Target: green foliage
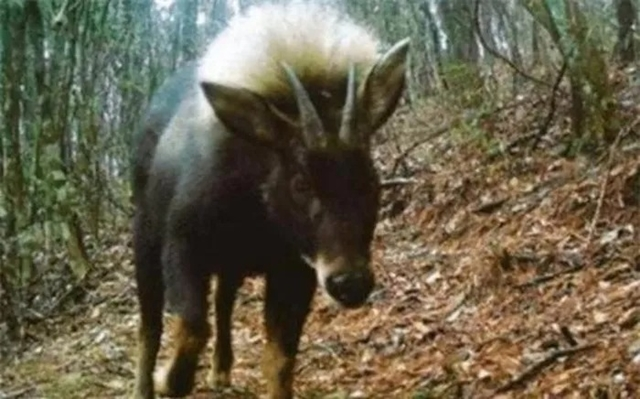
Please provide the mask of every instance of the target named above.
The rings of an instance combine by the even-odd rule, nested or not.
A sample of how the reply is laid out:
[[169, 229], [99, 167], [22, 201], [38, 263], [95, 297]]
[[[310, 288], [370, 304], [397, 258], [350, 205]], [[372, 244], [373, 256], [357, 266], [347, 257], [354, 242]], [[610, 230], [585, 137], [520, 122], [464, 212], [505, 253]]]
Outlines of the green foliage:
[[481, 106], [484, 100], [484, 95], [483, 90], [484, 86], [484, 82], [480, 75], [480, 71], [477, 65], [466, 62], [452, 61], [444, 63], [442, 68], [441, 75], [446, 88], [446, 97], [453, 103], [465, 108], [477, 108]]
[[[123, 225], [128, 218], [128, 191], [120, 188], [127, 184], [129, 155], [128, 136], [135, 128], [153, 79], [175, 62], [175, 55], [155, 43], [166, 43], [167, 33], [153, 35], [153, 31], [168, 32], [174, 20], [158, 16], [152, 0], [122, 2], [12, 1], [0, 2], [0, 123], [8, 129], [1, 129], [0, 144], [0, 239], [0, 277], [4, 286], [0, 288], [0, 303], [9, 304], [7, 320], [17, 320], [9, 313], [27, 305], [18, 303], [31, 295], [18, 294], [23, 290], [37, 290], [43, 275], [72, 275], [82, 279], [91, 267], [89, 254], [84, 241], [112, 224]], [[62, 254], [63, 262], [51, 262]]]
[[474, 118], [467, 122], [462, 122], [450, 130], [449, 134], [454, 142], [465, 143], [473, 143], [474, 147], [490, 155], [494, 155], [499, 154], [502, 150], [500, 141], [493, 136], [492, 132], [488, 131], [482, 127], [477, 118]]

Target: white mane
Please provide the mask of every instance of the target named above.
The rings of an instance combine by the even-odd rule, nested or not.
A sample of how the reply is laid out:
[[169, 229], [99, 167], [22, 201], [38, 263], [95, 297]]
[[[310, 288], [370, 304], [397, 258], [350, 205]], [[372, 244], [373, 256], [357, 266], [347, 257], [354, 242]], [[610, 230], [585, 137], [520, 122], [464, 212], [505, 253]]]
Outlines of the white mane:
[[339, 15], [336, 10], [316, 4], [300, 1], [295, 1], [285, 5], [268, 3], [252, 7], [231, 19], [227, 27], [214, 39], [201, 59], [198, 74], [199, 81], [208, 81], [250, 89], [261, 94], [278, 93], [289, 90], [280, 65], [283, 61], [289, 64], [302, 80], [325, 81], [345, 76], [350, 63], [354, 62], [360, 69], [366, 69], [374, 63], [378, 55], [379, 41], [366, 29], [356, 24], [345, 16]]

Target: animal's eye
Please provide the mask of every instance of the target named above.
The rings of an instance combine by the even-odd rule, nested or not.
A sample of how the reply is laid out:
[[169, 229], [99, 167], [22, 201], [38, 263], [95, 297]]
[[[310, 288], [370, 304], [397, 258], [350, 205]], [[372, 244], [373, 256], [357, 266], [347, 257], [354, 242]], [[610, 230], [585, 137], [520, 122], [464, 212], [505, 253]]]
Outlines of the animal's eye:
[[294, 195], [307, 196], [311, 191], [311, 186], [307, 180], [301, 175], [295, 175], [291, 181], [291, 189]]

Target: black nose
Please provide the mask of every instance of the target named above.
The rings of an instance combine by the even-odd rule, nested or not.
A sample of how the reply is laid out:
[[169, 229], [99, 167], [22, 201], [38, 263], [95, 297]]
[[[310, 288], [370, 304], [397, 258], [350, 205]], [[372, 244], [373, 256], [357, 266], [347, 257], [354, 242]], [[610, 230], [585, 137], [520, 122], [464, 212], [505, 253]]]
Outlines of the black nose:
[[361, 306], [365, 302], [373, 288], [374, 284], [374, 278], [372, 273], [368, 270], [364, 271], [350, 271], [334, 273], [326, 278], [325, 285], [327, 291], [330, 295], [344, 306], [348, 308], [353, 308]]

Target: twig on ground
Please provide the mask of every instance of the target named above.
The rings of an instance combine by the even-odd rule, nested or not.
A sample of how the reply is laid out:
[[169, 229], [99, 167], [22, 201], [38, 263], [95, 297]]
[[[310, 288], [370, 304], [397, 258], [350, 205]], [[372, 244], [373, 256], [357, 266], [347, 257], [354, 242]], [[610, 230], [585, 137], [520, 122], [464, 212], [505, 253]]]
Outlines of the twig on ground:
[[567, 269], [562, 270], [558, 272], [551, 273], [536, 277], [531, 280], [521, 284], [517, 285], [516, 288], [522, 289], [536, 286], [550, 281], [558, 277], [578, 271], [582, 269], [585, 265], [580, 264], [571, 267]]
[[457, 301], [446, 311], [442, 317], [442, 320], [447, 320], [453, 316], [456, 312], [464, 306], [466, 302], [469, 297], [469, 289], [466, 289], [462, 294], [458, 296]]
[[568, 327], [566, 326], [560, 326], [560, 331], [562, 335], [572, 348], [578, 346], [578, 343]]
[[35, 389], [34, 385], [29, 387], [22, 388], [11, 392], [5, 393], [4, 393], [0, 391], [0, 399], [15, 399], [27, 394], [28, 393], [34, 390]]
[[475, 213], [490, 214], [497, 210], [511, 198], [506, 196], [499, 198], [481, 204], [472, 209], [471, 212]]
[[534, 377], [545, 368], [551, 365], [560, 358], [573, 355], [585, 351], [595, 348], [597, 344], [584, 344], [586, 345], [576, 346], [570, 348], [557, 350], [553, 351], [547, 356], [540, 361], [528, 367], [519, 375], [513, 378], [508, 382], [496, 390], [493, 395], [500, 394], [521, 386]]
[[390, 174], [393, 175], [397, 172], [397, 170], [408, 155], [417, 148], [435, 138], [436, 138], [450, 130], [459, 120], [455, 120], [444, 125], [427, 135], [427, 136], [416, 141], [410, 145], [397, 156], [396, 156], [392, 166]]
[[382, 189], [386, 189], [391, 188], [397, 186], [409, 185], [413, 184], [418, 183], [418, 180], [410, 178], [392, 178], [390, 179], [386, 179], [381, 182], [381, 187]]

